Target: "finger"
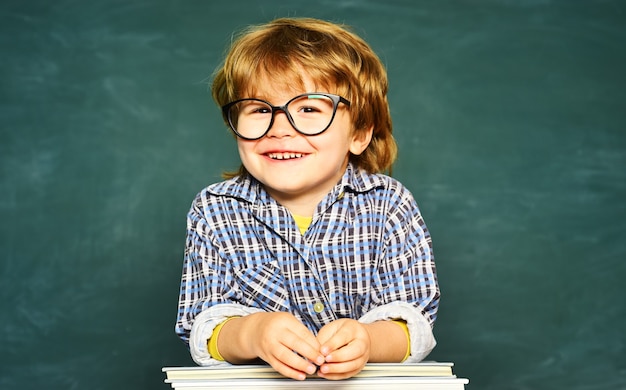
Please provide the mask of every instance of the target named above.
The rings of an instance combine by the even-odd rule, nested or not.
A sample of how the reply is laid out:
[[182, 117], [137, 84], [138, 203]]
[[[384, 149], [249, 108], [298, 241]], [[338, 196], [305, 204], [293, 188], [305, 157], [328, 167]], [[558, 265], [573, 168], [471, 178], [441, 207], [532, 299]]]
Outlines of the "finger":
[[[301, 327], [297, 327], [288, 332], [284, 333], [283, 334], [279, 342], [290, 351], [294, 352], [315, 365], [319, 366], [325, 361], [320, 352], [320, 345], [318, 341], [311, 331], [303, 326]], [[299, 366], [301, 370], [305, 369]]]
[[315, 372], [318, 366], [324, 363], [324, 358], [319, 351], [320, 345], [310, 331], [305, 328], [304, 334], [286, 333], [281, 341], [281, 348], [277, 349], [276, 357], [284, 363], [297, 370], [312, 374]]
[[332, 323], [328, 324], [320, 329], [316, 337], [319, 343], [323, 345], [325, 343], [332, 338], [332, 336], [336, 333], [337, 329], [337, 323], [335, 322], [330, 322]]
[[285, 377], [301, 381], [306, 379], [308, 373], [294, 369], [291, 367], [280, 362], [275, 362], [277, 363], [271, 365], [276, 371]]
[[283, 375], [298, 380], [304, 380], [307, 375], [313, 375], [317, 370], [317, 366], [308, 361], [296, 353], [286, 348], [281, 348], [273, 357], [271, 362], [268, 362], [279, 372]]
[[311, 338], [307, 337], [306, 339], [300, 338], [296, 339], [290, 347], [291, 349], [302, 357], [306, 359], [312, 363], [318, 366], [325, 362], [324, 356], [320, 352], [320, 345], [316, 338], [311, 334]]
[[338, 350], [342, 349], [352, 341], [352, 335], [347, 332], [344, 332], [340, 330], [332, 335], [331, 337], [322, 344], [320, 348], [320, 352], [327, 358], [330, 354], [334, 354]]
[[321, 366], [318, 371], [318, 376], [326, 379], [335, 380], [343, 379], [352, 377], [360, 372], [364, 366], [365, 362], [360, 360], [353, 360], [345, 362], [337, 363], [327, 363]]
[[362, 360], [367, 361], [369, 358], [369, 354], [365, 344], [357, 339], [358, 340], [353, 340], [349, 343], [339, 348], [334, 350], [330, 353], [324, 356], [327, 363], [334, 363], [347, 362], [355, 360]]

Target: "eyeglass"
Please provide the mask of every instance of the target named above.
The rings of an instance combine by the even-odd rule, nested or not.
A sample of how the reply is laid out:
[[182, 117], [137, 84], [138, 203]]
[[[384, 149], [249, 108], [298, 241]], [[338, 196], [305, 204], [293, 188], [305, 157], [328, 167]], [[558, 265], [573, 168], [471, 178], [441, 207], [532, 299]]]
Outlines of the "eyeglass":
[[341, 96], [327, 93], [307, 93], [294, 97], [282, 106], [274, 106], [265, 100], [253, 98], [245, 98], [228, 103], [222, 107], [223, 115], [236, 135], [245, 140], [258, 140], [268, 133], [274, 121], [275, 115], [278, 111], [283, 111], [295, 130], [304, 135], [312, 136], [320, 134], [329, 128], [335, 116], [339, 102], [349, 107], [351, 103]]

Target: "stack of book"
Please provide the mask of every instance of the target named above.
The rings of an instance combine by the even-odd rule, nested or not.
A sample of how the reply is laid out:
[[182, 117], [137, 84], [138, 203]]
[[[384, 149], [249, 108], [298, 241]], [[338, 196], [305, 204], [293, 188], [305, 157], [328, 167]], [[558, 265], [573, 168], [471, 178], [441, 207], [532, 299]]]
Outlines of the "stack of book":
[[448, 390], [464, 390], [469, 380], [464, 378], [459, 378], [453, 374], [453, 363], [439, 362], [423, 362], [413, 364], [373, 363], [367, 364], [360, 373], [349, 379], [337, 381], [322, 379], [314, 375], [301, 382], [284, 377], [269, 366], [263, 365], [236, 365], [201, 367], [163, 367], [162, 371], [166, 374], [165, 382], [171, 385], [173, 389], [193, 390], [236, 389], [264, 388], [269, 389], [279, 388], [283, 389], [322, 388], [333, 389], [383, 389]]

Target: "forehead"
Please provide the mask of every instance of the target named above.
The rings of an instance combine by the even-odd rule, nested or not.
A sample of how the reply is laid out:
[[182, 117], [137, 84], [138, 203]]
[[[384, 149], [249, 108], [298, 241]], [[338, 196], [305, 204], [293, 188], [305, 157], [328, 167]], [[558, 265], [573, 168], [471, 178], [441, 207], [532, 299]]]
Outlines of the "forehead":
[[262, 98], [267, 100], [282, 99], [287, 99], [300, 94], [310, 92], [332, 92], [327, 84], [314, 80], [306, 71], [296, 72], [286, 72], [263, 73], [252, 77], [247, 80], [247, 85], [241, 87], [244, 97], [253, 97]]

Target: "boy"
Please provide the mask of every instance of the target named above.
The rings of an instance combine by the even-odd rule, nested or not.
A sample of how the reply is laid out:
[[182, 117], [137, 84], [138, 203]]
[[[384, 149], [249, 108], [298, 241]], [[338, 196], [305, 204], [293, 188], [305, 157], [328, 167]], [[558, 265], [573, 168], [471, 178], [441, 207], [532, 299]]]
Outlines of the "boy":
[[430, 236], [411, 193], [397, 181], [381, 173], [389, 170], [396, 156], [388, 104], [386, 71], [377, 56], [362, 39], [339, 25], [315, 19], [283, 18], [249, 29], [234, 42], [212, 84], [213, 99], [221, 106], [225, 121], [235, 135], [242, 164], [238, 172], [224, 176], [226, 180], [203, 189], [194, 201], [188, 216], [188, 227], [176, 332], [189, 346], [192, 357], [198, 364], [209, 365], [225, 361], [236, 364], [264, 361], [285, 376], [301, 380], [312, 374], [329, 379], [342, 379], [356, 375], [367, 362], [421, 361], [435, 345], [432, 329], [440, 299]]

